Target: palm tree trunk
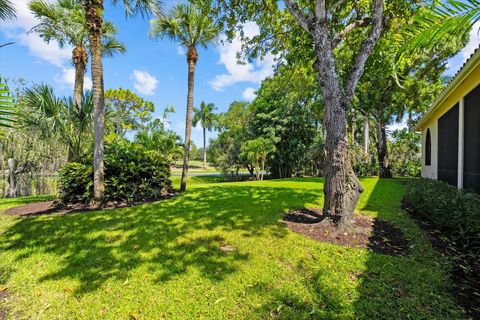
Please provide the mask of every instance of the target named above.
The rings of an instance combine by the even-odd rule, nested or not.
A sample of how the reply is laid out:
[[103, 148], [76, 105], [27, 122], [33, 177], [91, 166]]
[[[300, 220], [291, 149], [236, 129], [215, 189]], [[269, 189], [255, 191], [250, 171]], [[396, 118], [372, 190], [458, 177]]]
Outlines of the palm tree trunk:
[[203, 127], [203, 169], [206, 169], [206, 129], [207, 128]]
[[195, 47], [189, 47], [187, 52], [188, 74], [188, 87], [187, 102], [186, 121], [185, 136], [184, 155], [184, 159], [183, 163], [181, 183], [180, 190], [182, 192], [186, 190], [188, 170], [189, 155], [190, 147], [190, 143], [192, 124], [193, 105], [194, 99], [194, 80], [195, 64], [198, 58], [198, 55], [196, 51]]
[[104, 164], [103, 160], [104, 156], [104, 94], [103, 71], [102, 59], [101, 36], [101, 31], [103, 20], [103, 0], [85, 0], [85, 9], [90, 42], [91, 58], [92, 79], [93, 83], [94, 123], [94, 198], [96, 202], [101, 202], [104, 195]]
[[84, 79], [87, 60], [87, 53], [84, 47], [80, 44], [73, 49], [72, 54], [72, 60], [75, 67], [75, 71], [74, 90], [73, 95], [75, 104], [80, 107], [83, 97], [84, 83]]

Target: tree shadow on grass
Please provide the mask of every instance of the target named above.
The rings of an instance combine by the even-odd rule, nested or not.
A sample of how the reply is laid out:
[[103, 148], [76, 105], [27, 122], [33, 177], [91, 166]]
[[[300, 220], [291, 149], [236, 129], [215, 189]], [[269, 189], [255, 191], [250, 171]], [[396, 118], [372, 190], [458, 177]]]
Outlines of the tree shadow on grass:
[[378, 179], [375, 184], [370, 194], [366, 195], [368, 199], [362, 210], [374, 212], [378, 218], [390, 221], [403, 232], [411, 244], [408, 253], [398, 256], [390, 256], [368, 252], [365, 264], [365, 270], [358, 278], [360, 284], [357, 289], [358, 296], [354, 303], [354, 310], [357, 318], [382, 319], [459, 319], [459, 309], [448, 292], [448, 276], [441, 267], [440, 258], [431, 248], [426, 237], [401, 209], [401, 200], [403, 196], [404, 180], [392, 179]]
[[313, 203], [318, 197], [319, 192], [277, 187], [230, 185], [217, 185], [210, 188], [198, 188], [173, 198], [152, 204], [116, 210], [41, 217], [23, 218], [4, 232], [0, 241], [0, 250], [11, 251], [18, 262], [38, 254], [53, 254], [57, 256], [59, 266], [42, 277], [39, 281], [74, 279], [80, 284], [74, 291], [77, 296], [99, 289], [108, 279], [125, 280], [133, 270], [145, 264], [158, 283], [167, 281], [191, 269], [198, 270], [202, 277], [212, 281], [219, 281], [236, 271], [241, 263], [249, 259], [249, 253], [240, 249], [222, 250], [228, 243], [230, 234], [222, 231], [232, 232], [244, 237], [263, 235], [284, 236], [287, 231], [279, 222], [282, 212], [289, 208], [300, 207], [307, 203]]

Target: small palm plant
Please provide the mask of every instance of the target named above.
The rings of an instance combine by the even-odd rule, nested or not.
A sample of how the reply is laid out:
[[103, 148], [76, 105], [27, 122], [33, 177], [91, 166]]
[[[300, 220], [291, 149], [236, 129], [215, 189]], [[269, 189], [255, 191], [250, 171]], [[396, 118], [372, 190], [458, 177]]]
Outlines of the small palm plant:
[[201, 46], [205, 48], [217, 38], [220, 33], [221, 29], [220, 25], [212, 19], [209, 13], [192, 5], [179, 4], [173, 7], [171, 11], [167, 16], [163, 16], [151, 22], [151, 34], [152, 38], [168, 38], [178, 43], [187, 49], [188, 79], [188, 88], [184, 153], [184, 157], [181, 184], [181, 191], [186, 191], [190, 144], [194, 98], [194, 88], [195, 66], [198, 59], [198, 54], [197, 47]]
[[[74, 91], [73, 96], [74, 102], [80, 105], [82, 102], [85, 72], [88, 61], [88, 36], [87, 23], [83, 6], [81, 0], [58, 0], [57, 2], [51, 3], [44, 0], [33, 0], [29, 5], [31, 11], [40, 22], [31, 31], [38, 33], [47, 43], [53, 40], [57, 42], [61, 48], [69, 45], [74, 47], [72, 53], [72, 61], [75, 68], [75, 72]], [[112, 23], [107, 21], [102, 26], [102, 40], [103, 54], [106, 56], [112, 56], [116, 53], [124, 53], [126, 50], [125, 46], [115, 38], [116, 28]]]
[[[15, 115], [15, 110], [16, 110], [13, 97], [7, 85], [5, 80], [0, 77], [0, 127], [9, 127], [12, 122]], [[0, 130], [0, 137], [6, 133], [2, 130]]]
[[202, 101], [199, 108], [193, 108], [194, 113], [193, 120], [193, 126], [196, 126], [200, 121], [203, 131], [203, 168], [206, 169], [206, 161], [207, 163], [206, 154], [206, 130], [211, 131], [216, 123], [216, 116], [214, 112], [217, 109], [213, 103], [206, 103]]

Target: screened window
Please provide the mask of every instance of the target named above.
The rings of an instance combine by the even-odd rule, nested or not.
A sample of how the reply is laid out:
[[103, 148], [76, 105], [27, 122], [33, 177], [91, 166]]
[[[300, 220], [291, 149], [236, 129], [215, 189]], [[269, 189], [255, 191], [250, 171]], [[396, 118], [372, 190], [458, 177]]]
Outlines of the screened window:
[[425, 164], [426, 166], [430, 166], [431, 164], [431, 138], [430, 129], [427, 129], [425, 147]]

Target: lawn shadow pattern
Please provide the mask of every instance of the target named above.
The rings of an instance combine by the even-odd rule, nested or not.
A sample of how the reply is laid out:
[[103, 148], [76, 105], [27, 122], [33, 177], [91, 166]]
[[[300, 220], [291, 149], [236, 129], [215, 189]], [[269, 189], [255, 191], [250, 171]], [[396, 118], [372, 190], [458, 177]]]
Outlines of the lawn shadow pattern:
[[[278, 223], [281, 213], [285, 208], [302, 206], [305, 202], [312, 202], [319, 197], [317, 192], [277, 187], [230, 185], [225, 184], [221, 186], [196, 188], [175, 198], [148, 205], [116, 210], [108, 213], [102, 212], [92, 212], [58, 216], [23, 218], [6, 231], [0, 241], [0, 250], [20, 250], [24, 253], [16, 255], [17, 262], [28, 257], [37, 250], [58, 256], [61, 264], [57, 271], [44, 275], [39, 281], [57, 280], [65, 278], [74, 278], [81, 284], [74, 290], [75, 296], [98, 290], [108, 279], [125, 280], [130, 272], [145, 263], [155, 276], [157, 282], [167, 281], [192, 268], [197, 270], [206, 278], [212, 281], [219, 281], [237, 270], [239, 264], [249, 259], [248, 253], [237, 250], [229, 253], [220, 249], [227, 241], [221, 235], [215, 234], [215, 230], [239, 232], [245, 237], [271, 234], [277, 237], [283, 237], [287, 231]], [[260, 212], [270, 212], [272, 214], [257, 214]], [[198, 234], [197, 230], [208, 230]]]

